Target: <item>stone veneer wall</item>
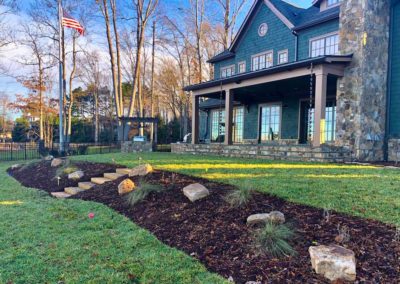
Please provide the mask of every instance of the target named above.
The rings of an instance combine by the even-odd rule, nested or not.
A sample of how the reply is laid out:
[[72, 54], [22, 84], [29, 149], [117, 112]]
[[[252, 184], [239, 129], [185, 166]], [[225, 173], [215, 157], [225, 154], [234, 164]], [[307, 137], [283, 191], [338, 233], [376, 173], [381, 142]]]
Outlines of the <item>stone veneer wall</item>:
[[128, 153], [147, 152], [152, 152], [153, 150], [153, 148], [152, 143], [146, 142], [134, 142], [128, 141], [130, 142], [122, 142], [121, 145], [121, 149], [122, 153]]
[[[341, 7], [340, 22], [340, 49], [343, 54], [354, 54], [353, 60], [350, 66], [346, 69], [344, 77], [338, 81], [337, 108], [337, 145], [350, 149], [358, 160], [371, 161], [384, 160], [384, 144], [386, 113], [387, 78], [388, 62], [390, 15], [390, 0], [344, 0]], [[368, 36], [366, 46], [363, 42], [364, 35]]]
[[400, 162], [400, 139], [390, 139], [388, 143], [388, 160], [394, 162]]
[[298, 145], [294, 146], [270, 145], [232, 145], [228, 146], [221, 144], [172, 144], [171, 147], [172, 153], [200, 155], [216, 155], [230, 157], [257, 158], [276, 160], [306, 161], [323, 162], [336, 162], [340, 163], [345, 162], [351, 162], [352, 160], [350, 152], [346, 151], [339, 147], [331, 146], [325, 146], [314, 148], [307, 146], [302, 146]]

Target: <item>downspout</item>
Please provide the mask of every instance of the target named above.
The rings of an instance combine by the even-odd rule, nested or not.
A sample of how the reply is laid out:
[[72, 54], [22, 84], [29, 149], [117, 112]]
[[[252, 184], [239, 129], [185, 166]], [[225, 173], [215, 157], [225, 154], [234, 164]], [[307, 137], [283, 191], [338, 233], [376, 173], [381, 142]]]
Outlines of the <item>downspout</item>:
[[385, 128], [384, 143], [383, 147], [384, 157], [384, 161], [388, 161], [389, 159], [389, 151], [388, 146], [390, 135], [389, 136], [390, 128], [390, 111], [391, 95], [391, 91], [392, 69], [392, 64], [391, 60], [393, 44], [392, 36], [393, 30], [393, 18], [394, 14], [393, 9], [391, 6], [389, 29], [390, 27], [389, 36], [389, 41], [388, 62], [388, 68], [387, 87], [386, 108], [386, 115]]
[[298, 59], [298, 35], [296, 31], [292, 30], [292, 33], [295, 37], [295, 57], [294, 61], [296, 62]]

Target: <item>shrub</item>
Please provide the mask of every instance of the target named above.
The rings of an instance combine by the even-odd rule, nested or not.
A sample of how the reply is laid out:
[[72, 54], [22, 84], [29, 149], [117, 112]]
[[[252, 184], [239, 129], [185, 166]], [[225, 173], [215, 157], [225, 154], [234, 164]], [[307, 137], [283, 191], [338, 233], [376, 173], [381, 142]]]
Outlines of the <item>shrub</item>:
[[126, 201], [128, 205], [133, 206], [145, 199], [150, 193], [155, 192], [160, 192], [164, 189], [159, 185], [156, 185], [145, 182], [139, 182], [139, 186], [135, 188], [135, 190], [131, 192], [126, 195]]
[[68, 159], [66, 159], [61, 167], [58, 168], [56, 172], [56, 177], [61, 177], [61, 176], [70, 174], [79, 170], [76, 166], [72, 164], [72, 162]]
[[286, 225], [282, 224], [275, 224], [271, 222], [267, 222], [265, 226], [257, 231], [255, 238], [255, 245], [257, 249], [264, 253], [272, 256], [277, 258], [281, 258], [285, 256], [290, 256], [296, 254], [296, 252], [289, 243], [289, 242], [295, 235], [294, 231]]
[[236, 208], [245, 206], [251, 199], [254, 192], [254, 190], [253, 189], [245, 188], [240, 188], [230, 191], [225, 195], [224, 200], [229, 203], [232, 207], [236, 207]]

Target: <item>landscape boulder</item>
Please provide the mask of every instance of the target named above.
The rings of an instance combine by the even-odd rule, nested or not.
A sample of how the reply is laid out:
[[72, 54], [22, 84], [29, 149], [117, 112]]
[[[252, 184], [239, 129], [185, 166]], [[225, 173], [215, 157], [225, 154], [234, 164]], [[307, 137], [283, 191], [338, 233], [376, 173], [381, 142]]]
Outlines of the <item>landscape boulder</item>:
[[135, 185], [133, 181], [129, 179], [126, 179], [120, 183], [118, 187], [118, 191], [119, 195], [124, 195], [131, 192], [135, 189]]
[[58, 158], [54, 158], [56, 159], [53, 159], [51, 163], [51, 167], [58, 167], [62, 165], [63, 164], [63, 160]]
[[313, 246], [309, 248], [312, 266], [316, 273], [322, 275], [331, 281], [356, 281], [356, 263], [355, 256], [354, 252], [343, 247], [335, 245], [329, 246]]
[[51, 161], [55, 158], [51, 155], [47, 155], [49, 156], [44, 157], [44, 160], [47, 161]]
[[208, 189], [204, 186], [198, 183], [194, 184], [192, 184], [188, 186], [186, 186], [183, 190], [184, 195], [192, 202], [194, 202], [198, 200], [206, 197], [210, 194]]
[[141, 165], [134, 168], [129, 172], [129, 177], [144, 176], [145, 176], [150, 173], [153, 172], [153, 167], [149, 164], [143, 164], [145, 165]]
[[84, 172], [80, 170], [79, 170], [77, 171], [76, 171], [68, 175], [68, 179], [74, 180], [78, 180], [84, 177]]
[[11, 166], [11, 170], [15, 170], [21, 167], [21, 165], [19, 164], [15, 164]]
[[281, 224], [285, 223], [285, 217], [283, 213], [278, 211], [273, 211], [269, 213], [267, 213], [255, 214], [248, 217], [247, 220], [247, 225], [258, 225], [256, 224], [271, 222], [277, 224]]

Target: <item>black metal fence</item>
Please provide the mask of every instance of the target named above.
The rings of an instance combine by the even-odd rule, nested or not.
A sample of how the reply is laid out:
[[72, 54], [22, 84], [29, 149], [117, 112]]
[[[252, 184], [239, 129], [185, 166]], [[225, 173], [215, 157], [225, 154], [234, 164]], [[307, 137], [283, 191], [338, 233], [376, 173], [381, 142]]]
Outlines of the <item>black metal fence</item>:
[[37, 159], [41, 157], [39, 149], [39, 144], [37, 143], [33, 143], [29, 142], [25, 143], [16, 143], [10, 142], [12, 143], [0, 143], [0, 161], [9, 161], [24, 160]]

